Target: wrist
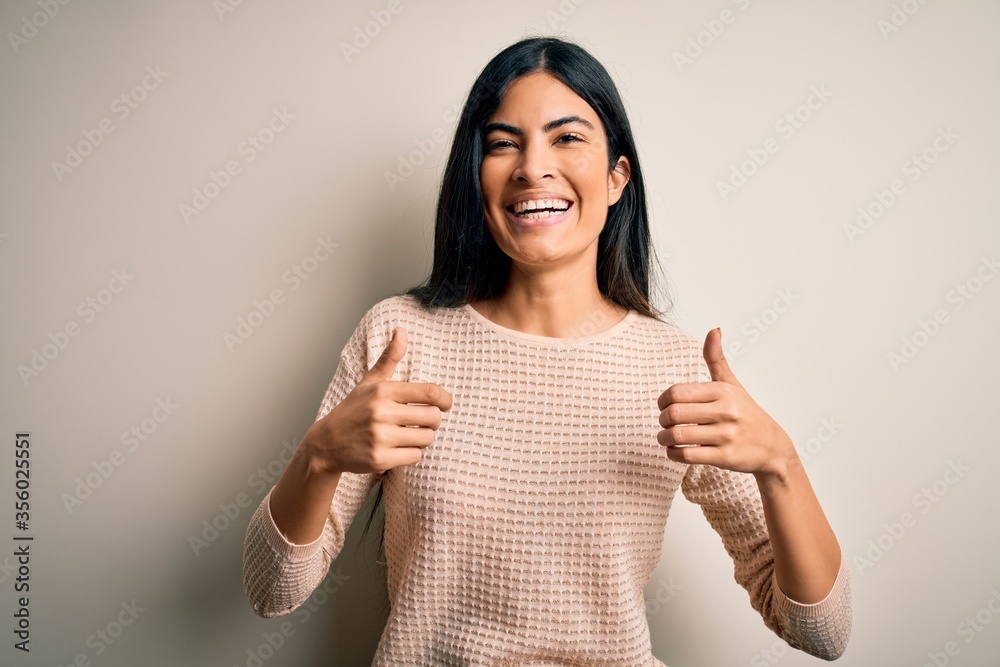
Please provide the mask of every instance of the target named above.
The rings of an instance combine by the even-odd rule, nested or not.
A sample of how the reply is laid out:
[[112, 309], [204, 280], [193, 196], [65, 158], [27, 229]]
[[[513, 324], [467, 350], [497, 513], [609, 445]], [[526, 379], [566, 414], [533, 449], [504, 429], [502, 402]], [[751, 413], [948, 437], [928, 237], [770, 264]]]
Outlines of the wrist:
[[787, 487], [794, 482], [795, 478], [805, 472], [802, 462], [791, 440], [786, 436], [782, 439], [785, 443], [778, 449], [781, 453], [773, 457], [766, 467], [753, 473], [758, 484], [763, 493]]
[[292, 460], [299, 459], [297, 463], [300, 467], [300, 472], [306, 484], [314, 483], [325, 484], [336, 483], [341, 476], [341, 470], [335, 461], [331, 460], [326, 449], [319, 447], [307, 433], [300, 444]]

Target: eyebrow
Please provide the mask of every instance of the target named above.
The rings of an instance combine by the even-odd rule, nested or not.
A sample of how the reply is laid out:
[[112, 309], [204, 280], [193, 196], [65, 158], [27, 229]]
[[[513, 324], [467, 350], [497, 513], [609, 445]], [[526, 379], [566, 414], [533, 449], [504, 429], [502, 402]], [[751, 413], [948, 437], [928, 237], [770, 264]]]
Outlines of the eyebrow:
[[[582, 117], [574, 116], [566, 116], [549, 122], [542, 128], [544, 132], [549, 132], [563, 125], [576, 122], [584, 125], [594, 131], [594, 125]], [[486, 125], [483, 130], [484, 134], [488, 134], [494, 131], [500, 131], [512, 134], [518, 136], [523, 136], [523, 130], [515, 126], [500, 122], [494, 122]]]

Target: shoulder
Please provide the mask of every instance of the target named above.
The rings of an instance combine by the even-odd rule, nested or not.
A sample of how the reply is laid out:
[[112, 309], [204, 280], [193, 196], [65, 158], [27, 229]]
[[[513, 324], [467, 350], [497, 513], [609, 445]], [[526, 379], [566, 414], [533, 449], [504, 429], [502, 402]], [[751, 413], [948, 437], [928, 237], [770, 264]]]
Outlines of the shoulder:
[[369, 308], [362, 318], [358, 326], [358, 335], [364, 335], [373, 347], [387, 344], [395, 328], [401, 326], [407, 329], [408, 339], [412, 342], [422, 334], [440, 328], [435, 326], [459, 315], [459, 308], [429, 307], [424, 306], [417, 297], [406, 294], [398, 294], [381, 299]]
[[654, 333], [659, 337], [665, 338], [683, 345], [699, 345], [699, 339], [692, 333], [671, 322], [658, 319], [636, 313], [636, 318], [639, 326], [644, 328], [648, 331]]
[[365, 358], [365, 365], [370, 369], [391, 341], [393, 333], [399, 326], [406, 330], [407, 352], [399, 362], [393, 377], [402, 380], [409, 380], [413, 358], [419, 358], [430, 347], [445, 348], [461, 340], [455, 334], [454, 320], [461, 317], [460, 308], [425, 307], [416, 296], [401, 294], [383, 298], [370, 307], [363, 317], [355, 332], [355, 338], [359, 350]]
[[703, 338], [673, 323], [640, 314], [634, 313], [635, 320], [634, 331], [639, 340], [643, 342], [647, 354], [659, 362], [671, 368], [683, 378], [678, 381], [698, 381], [702, 373], [704, 364], [703, 353]]
[[382, 324], [392, 327], [400, 325], [404, 326], [408, 324], [416, 325], [420, 323], [438, 319], [452, 314], [458, 309], [438, 307], [427, 307], [422, 304], [417, 297], [406, 294], [399, 294], [384, 298], [377, 302], [369, 309], [364, 318], [374, 325]]
[[670, 322], [633, 312], [635, 320], [635, 331], [641, 336], [647, 336], [651, 342], [667, 345], [669, 349], [682, 353], [687, 353], [695, 349], [700, 355], [702, 348], [702, 340], [691, 332]]

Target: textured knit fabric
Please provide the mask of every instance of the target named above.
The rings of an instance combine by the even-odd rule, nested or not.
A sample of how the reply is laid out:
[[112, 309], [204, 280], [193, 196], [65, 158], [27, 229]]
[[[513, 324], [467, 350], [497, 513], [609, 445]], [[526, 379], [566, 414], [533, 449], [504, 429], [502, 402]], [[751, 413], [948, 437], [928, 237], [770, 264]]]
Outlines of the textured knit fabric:
[[244, 582], [256, 614], [269, 618], [296, 610], [320, 584], [343, 547], [346, 532], [376, 482], [383, 482], [388, 594], [391, 608], [373, 666], [455, 665], [550, 665], [664, 667], [652, 654], [643, 590], [660, 558], [666, 521], [677, 489], [700, 507], [734, 562], [734, 575], [767, 626], [792, 646], [831, 660], [844, 651], [851, 625], [849, 570], [843, 562], [832, 592], [819, 604], [799, 604], [785, 596], [774, 581], [772, 553], [757, 486], [752, 475], [671, 461], [658, 441], [658, 396], [673, 383], [710, 380], [699, 339], [675, 327], [632, 311], [620, 322], [586, 325], [575, 338], [542, 337], [501, 327], [470, 307], [425, 309], [411, 296], [392, 296], [370, 308], [347, 343], [316, 418], [321, 418], [340, 402], [381, 355], [396, 325], [407, 328], [407, 350], [392, 380], [436, 383], [451, 393], [454, 402], [418, 464], [391, 469], [382, 475], [342, 473], [322, 536], [310, 544], [293, 545], [277, 530], [269, 510], [270, 491], [251, 518], [244, 546]]

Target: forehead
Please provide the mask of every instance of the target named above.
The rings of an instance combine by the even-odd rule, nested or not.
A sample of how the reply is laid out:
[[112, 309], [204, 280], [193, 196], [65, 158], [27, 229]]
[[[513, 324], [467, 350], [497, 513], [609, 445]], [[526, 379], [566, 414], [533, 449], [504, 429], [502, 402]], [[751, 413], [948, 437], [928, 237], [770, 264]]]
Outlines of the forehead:
[[487, 119], [487, 123], [494, 122], [504, 122], [521, 127], [541, 126], [550, 121], [560, 117], [575, 115], [590, 121], [597, 128], [601, 127], [600, 120], [597, 114], [587, 102], [557, 78], [546, 72], [536, 72], [516, 78], [507, 86], [500, 104], [495, 112]]

